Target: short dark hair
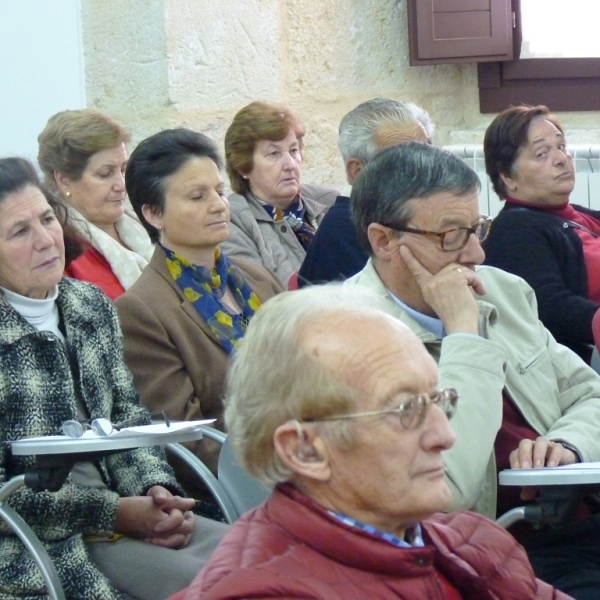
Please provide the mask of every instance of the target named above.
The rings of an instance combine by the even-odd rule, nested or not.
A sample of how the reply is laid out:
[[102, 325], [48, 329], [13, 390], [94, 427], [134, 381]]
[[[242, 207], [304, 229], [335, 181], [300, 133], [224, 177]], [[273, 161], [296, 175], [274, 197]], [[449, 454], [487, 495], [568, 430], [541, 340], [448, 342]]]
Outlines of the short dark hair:
[[184, 128], [164, 130], [145, 139], [133, 151], [127, 164], [125, 176], [126, 189], [131, 203], [138, 217], [148, 233], [152, 242], [156, 244], [159, 240], [159, 231], [146, 220], [142, 211], [142, 206], [147, 205], [158, 214], [163, 214], [165, 202], [165, 180], [175, 173], [192, 158], [209, 158], [221, 169], [222, 161], [217, 149], [212, 140], [203, 134]]
[[60, 222], [63, 227], [67, 220], [67, 213], [66, 208], [63, 203], [50, 192], [42, 183], [33, 164], [24, 158], [18, 157], [0, 158], [0, 204], [10, 195], [18, 193], [30, 186], [37, 188], [45, 197], [48, 202], [52, 207]]
[[480, 182], [476, 173], [459, 158], [450, 152], [431, 145], [415, 142], [410, 142], [388, 148], [379, 154], [361, 170], [352, 189], [351, 198], [352, 217], [357, 230], [360, 243], [369, 255], [373, 254], [368, 235], [368, 228], [371, 223], [392, 223], [398, 227], [404, 227], [412, 216], [411, 206], [407, 203], [412, 199], [425, 198], [441, 192], [450, 192], [460, 196], [480, 191]]
[[538, 117], [543, 117], [553, 124], [564, 134], [563, 127], [545, 105], [532, 106], [523, 105], [509, 108], [497, 115], [487, 129], [484, 138], [484, 148], [486, 171], [492, 183], [495, 192], [501, 199], [505, 199], [508, 194], [500, 175], [512, 176], [514, 164], [522, 147], [527, 144], [529, 128], [533, 120]]
[[41, 189], [42, 187], [41, 183], [35, 168], [28, 160], [18, 157], [8, 157], [0, 159], [0, 202], [4, 200], [7, 196], [21, 191], [28, 186], [32, 186]]

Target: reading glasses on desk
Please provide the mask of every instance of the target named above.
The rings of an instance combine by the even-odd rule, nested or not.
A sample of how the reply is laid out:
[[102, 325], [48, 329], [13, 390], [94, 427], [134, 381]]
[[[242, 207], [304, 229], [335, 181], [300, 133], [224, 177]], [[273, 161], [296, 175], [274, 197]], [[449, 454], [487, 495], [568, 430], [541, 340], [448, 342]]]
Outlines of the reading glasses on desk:
[[[64, 435], [70, 438], [80, 438], [84, 435], [85, 431], [90, 430], [97, 435], [103, 437], [107, 437], [115, 431], [119, 431], [124, 428], [132, 426], [146, 418], [145, 415], [114, 424], [108, 418], [99, 418], [80, 420], [70, 419], [65, 421], [62, 425], [61, 430]], [[161, 410], [150, 413], [150, 417], [161, 415], [167, 428], [170, 428], [170, 422], [164, 410]]]
[[45, 490], [54, 491], [60, 489], [75, 463], [90, 460], [135, 448], [184, 442], [202, 439], [202, 427], [215, 421], [211, 420], [155, 423], [151, 425], [129, 426], [125, 422], [113, 424], [107, 419], [95, 419], [84, 422], [71, 420], [64, 423], [75, 423], [72, 431], [78, 435], [71, 438], [63, 428], [62, 434], [15, 440], [5, 440], [3, 444], [8, 444], [14, 456], [36, 456], [36, 464], [0, 486], [0, 517], [20, 539], [40, 569], [50, 600], [65, 600], [64, 592], [55, 568], [47, 552], [33, 531], [8, 502], [11, 495], [21, 487], [26, 486], [37, 492]]

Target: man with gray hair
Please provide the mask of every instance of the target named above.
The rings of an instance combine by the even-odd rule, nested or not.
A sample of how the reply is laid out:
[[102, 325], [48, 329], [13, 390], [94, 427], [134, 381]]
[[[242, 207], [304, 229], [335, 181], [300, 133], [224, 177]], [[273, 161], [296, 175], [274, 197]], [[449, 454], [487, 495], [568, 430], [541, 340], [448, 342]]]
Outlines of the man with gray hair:
[[321, 223], [299, 271], [298, 281], [300, 286], [310, 283], [320, 283], [348, 278], [362, 269], [366, 263], [368, 256], [358, 241], [350, 210], [350, 196], [352, 185], [360, 171], [383, 149], [393, 145], [414, 141], [431, 143], [434, 127], [427, 112], [413, 103], [384, 98], [375, 98], [359, 105], [343, 117], [340, 123], [338, 146], [344, 161], [348, 183]]
[[[494, 518], [532, 498], [533, 491], [497, 486], [497, 472], [509, 468], [550, 467], [600, 459], [600, 377], [569, 349], [557, 343], [538, 318], [535, 294], [526, 281], [493, 267], [481, 266], [485, 257], [481, 245], [489, 230], [490, 219], [480, 215], [477, 193], [480, 185], [477, 175], [459, 158], [444, 150], [421, 144], [408, 144], [384, 150], [362, 171], [352, 191], [352, 210], [361, 243], [371, 256], [365, 269], [344, 284], [352, 288], [369, 287], [386, 305], [386, 312], [408, 326], [419, 337], [439, 366], [442, 387], [454, 387], [461, 392], [461, 408], [453, 425], [458, 441], [446, 455], [447, 480], [453, 495], [450, 509], [472, 509]], [[600, 598], [600, 546], [597, 541], [600, 521], [597, 516], [567, 523], [556, 529], [536, 530], [522, 522], [514, 535], [525, 546], [537, 576], [578, 599]], [[590, 515], [582, 504], [579, 516]]]
[[503, 600], [567, 599], [548, 585], [536, 580], [522, 548], [502, 529], [479, 514], [464, 512], [442, 515], [452, 495], [444, 479], [444, 453], [456, 439], [447, 421], [461, 405], [455, 389], [439, 390], [436, 364], [409, 328], [375, 308], [378, 299], [365, 291], [330, 285], [284, 293], [264, 305], [251, 322], [233, 363], [228, 382], [225, 419], [234, 450], [248, 472], [275, 488], [268, 501], [236, 522], [210, 561], [188, 589], [175, 596], [179, 600], [228, 600], [252, 598], [293, 598], [335, 600], [371, 597], [402, 600], [478, 598]]

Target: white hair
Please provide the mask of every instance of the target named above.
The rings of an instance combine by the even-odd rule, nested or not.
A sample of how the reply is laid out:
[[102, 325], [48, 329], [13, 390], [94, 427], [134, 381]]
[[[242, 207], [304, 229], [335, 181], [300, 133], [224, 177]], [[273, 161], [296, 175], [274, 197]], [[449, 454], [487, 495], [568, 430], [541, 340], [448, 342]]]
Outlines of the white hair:
[[[350, 411], [357, 402], [356, 391], [335, 372], [310, 352], [303, 341], [311, 324], [324, 318], [331, 321], [341, 314], [356, 313], [366, 316], [382, 316], [382, 312], [375, 308], [383, 301], [365, 286], [318, 285], [310, 286], [297, 291], [283, 293], [267, 301], [253, 318], [233, 360], [228, 376], [225, 400], [225, 421], [235, 454], [247, 471], [267, 484], [290, 480], [293, 474], [281, 461], [274, 448], [273, 437], [276, 428], [291, 420], [317, 420], [323, 417]], [[340, 448], [352, 446], [352, 425], [341, 421], [328, 428], [328, 432]]]
[[425, 110], [410, 102], [404, 102], [386, 98], [375, 98], [359, 105], [343, 117], [340, 123], [339, 131], [338, 147], [345, 163], [352, 157], [366, 163], [370, 162], [381, 149], [376, 143], [374, 138], [381, 125], [389, 123], [404, 128], [408, 125], [421, 125], [430, 143], [434, 132], [434, 128], [429, 115]]

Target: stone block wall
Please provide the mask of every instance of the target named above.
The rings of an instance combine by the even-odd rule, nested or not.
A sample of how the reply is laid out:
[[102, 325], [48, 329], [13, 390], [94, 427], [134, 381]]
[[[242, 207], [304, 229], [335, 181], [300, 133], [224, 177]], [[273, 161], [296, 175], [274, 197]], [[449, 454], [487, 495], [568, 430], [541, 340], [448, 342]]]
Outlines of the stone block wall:
[[[81, 0], [83, 37], [88, 105], [109, 113], [132, 130], [133, 145], [142, 138], [161, 129], [181, 125], [207, 133], [222, 147], [223, 136], [235, 112], [248, 103], [259, 99], [287, 104], [300, 116], [306, 128], [304, 182], [342, 184], [346, 178], [337, 147], [337, 129], [340, 118], [360, 102], [379, 95], [414, 101], [428, 110], [437, 126], [435, 144], [480, 143], [492, 116], [479, 114], [476, 68], [475, 64], [408, 67], [406, 0], [134, 0]], [[600, 143], [599, 113], [560, 113], [570, 141]]]

